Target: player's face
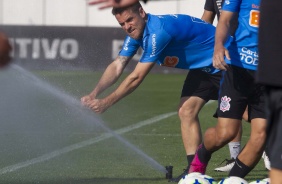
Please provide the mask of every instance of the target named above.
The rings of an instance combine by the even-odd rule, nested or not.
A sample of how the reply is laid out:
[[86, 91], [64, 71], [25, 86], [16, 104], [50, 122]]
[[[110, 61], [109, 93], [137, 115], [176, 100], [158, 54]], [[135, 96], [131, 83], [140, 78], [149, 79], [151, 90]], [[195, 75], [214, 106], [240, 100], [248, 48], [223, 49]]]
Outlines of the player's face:
[[120, 14], [116, 14], [115, 16], [118, 22], [121, 26], [124, 31], [132, 38], [134, 39], [138, 39], [142, 38], [146, 21], [146, 14], [142, 8], [140, 8], [138, 12], [132, 12], [131, 10], [127, 10], [123, 12]]

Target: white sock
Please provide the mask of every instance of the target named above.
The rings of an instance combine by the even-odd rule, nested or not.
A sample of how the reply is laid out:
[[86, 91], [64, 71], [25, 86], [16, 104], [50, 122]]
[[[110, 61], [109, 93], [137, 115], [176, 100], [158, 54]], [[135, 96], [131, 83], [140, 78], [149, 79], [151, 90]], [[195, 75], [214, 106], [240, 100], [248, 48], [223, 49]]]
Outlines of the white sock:
[[231, 142], [227, 145], [229, 145], [229, 149], [231, 158], [237, 159], [236, 158], [238, 155], [241, 149], [241, 145], [240, 142]]

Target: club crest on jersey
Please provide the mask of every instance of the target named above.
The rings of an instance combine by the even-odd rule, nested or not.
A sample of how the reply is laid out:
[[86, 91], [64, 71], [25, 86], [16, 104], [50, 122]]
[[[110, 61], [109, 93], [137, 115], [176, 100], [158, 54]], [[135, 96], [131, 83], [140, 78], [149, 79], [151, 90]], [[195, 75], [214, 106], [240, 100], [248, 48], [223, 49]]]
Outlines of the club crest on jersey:
[[162, 65], [163, 66], [171, 67], [175, 67], [178, 63], [179, 62], [179, 58], [175, 56], [166, 56]]
[[229, 111], [230, 109], [230, 103], [229, 103], [231, 100], [232, 99], [226, 96], [225, 96], [221, 98], [220, 109], [221, 111], [226, 112], [224, 111]]

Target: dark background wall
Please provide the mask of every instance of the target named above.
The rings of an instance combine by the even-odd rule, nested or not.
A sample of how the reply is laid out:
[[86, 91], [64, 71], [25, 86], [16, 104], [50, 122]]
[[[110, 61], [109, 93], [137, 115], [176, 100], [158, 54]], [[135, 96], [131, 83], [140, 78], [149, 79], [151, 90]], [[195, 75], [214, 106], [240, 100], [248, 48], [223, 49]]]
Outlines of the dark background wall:
[[[14, 62], [30, 70], [92, 70], [97, 71], [104, 70], [107, 65], [116, 57], [121, 48], [126, 35], [121, 28], [97, 27], [74, 27], [52, 26], [0, 26], [0, 31], [7, 33], [13, 48], [11, 55], [14, 59]], [[153, 72], [176, 73], [184, 71], [165, 67], [161, 67], [156, 65], [153, 70]], [[127, 70], [132, 70], [138, 61], [143, 51], [140, 49], [127, 68]]]

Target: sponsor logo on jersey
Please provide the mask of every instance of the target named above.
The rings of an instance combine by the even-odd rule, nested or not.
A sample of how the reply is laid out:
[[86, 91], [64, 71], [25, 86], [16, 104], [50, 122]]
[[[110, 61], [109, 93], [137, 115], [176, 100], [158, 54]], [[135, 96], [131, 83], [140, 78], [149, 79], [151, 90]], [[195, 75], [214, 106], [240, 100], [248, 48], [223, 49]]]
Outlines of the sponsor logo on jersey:
[[161, 64], [161, 66], [174, 67], [179, 63], [179, 58], [175, 56], [166, 56], [164, 59], [163, 64]]
[[127, 51], [128, 50], [128, 46], [130, 42], [130, 38], [128, 37], [125, 41], [125, 43], [123, 49]]
[[260, 14], [259, 10], [251, 10], [250, 12], [249, 25], [253, 27], [259, 27], [259, 24]]
[[257, 9], [259, 10], [260, 8], [260, 6], [255, 4], [252, 4], [252, 8]]
[[226, 112], [224, 111], [229, 111], [231, 106], [229, 102], [231, 101], [231, 98], [226, 96], [225, 96], [221, 98], [220, 109], [221, 111]]
[[156, 34], [153, 34], [152, 37], [152, 52], [150, 56], [150, 57], [154, 57], [155, 56], [157, 47], [156, 46]]
[[255, 51], [253, 51], [245, 47], [244, 46], [241, 50], [240, 54], [241, 58], [241, 62], [242, 61], [247, 64], [252, 65], [256, 65], [254, 66], [258, 65], [258, 53]]

